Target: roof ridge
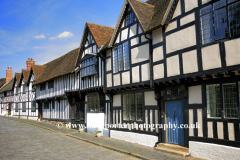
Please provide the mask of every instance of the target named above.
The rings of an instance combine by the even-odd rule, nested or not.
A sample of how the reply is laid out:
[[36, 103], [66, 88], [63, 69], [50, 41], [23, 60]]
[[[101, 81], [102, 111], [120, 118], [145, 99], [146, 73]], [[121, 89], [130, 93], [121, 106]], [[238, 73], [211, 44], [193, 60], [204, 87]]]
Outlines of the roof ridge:
[[156, 7], [148, 3], [145, 3], [148, 1], [144, 2], [140, 0], [134, 0], [144, 4], [148, 5], [152, 7]]
[[107, 27], [114, 29], [116, 28], [114, 28], [109, 26], [101, 25], [89, 22], [85, 22], [88, 24], [91, 24], [100, 26]]

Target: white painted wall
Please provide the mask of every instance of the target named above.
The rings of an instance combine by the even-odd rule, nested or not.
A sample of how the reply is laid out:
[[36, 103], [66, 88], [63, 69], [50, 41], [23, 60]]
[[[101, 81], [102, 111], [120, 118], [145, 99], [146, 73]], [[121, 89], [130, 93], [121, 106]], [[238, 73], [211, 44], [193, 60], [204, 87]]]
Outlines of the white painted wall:
[[232, 147], [210, 143], [206, 143], [191, 141], [189, 141], [189, 151], [191, 155], [191, 156], [204, 159], [215, 160], [220, 160], [218, 159], [225, 160], [238, 160], [240, 156], [240, 148]]
[[156, 145], [154, 144], [158, 142], [158, 137], [156, 136], [148, 135], [144, 134], [140, 134], [131, 132], [127, 132], [119, 131], [110, 130], [110, 137], [113, 138], [126, 141], [129, 142], [135, 143], [146, 146], [153, 147]]

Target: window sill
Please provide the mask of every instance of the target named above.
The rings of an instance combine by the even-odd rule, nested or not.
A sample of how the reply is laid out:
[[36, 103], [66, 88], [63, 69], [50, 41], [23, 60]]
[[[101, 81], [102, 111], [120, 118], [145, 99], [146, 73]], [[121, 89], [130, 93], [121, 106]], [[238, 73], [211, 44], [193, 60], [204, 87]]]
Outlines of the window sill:
[[99, 74], [97, 73], [93, 73], [95, 74], [92, 74], [85, 76], [80, 77], [83, 79], [84, 78], [93, 76]]
[[123, 72], [130, 71], [130, 69], [126, 69], [128, 70], [117, 71], [119, 72], [113, 73], [113, 75], [118, 74]]

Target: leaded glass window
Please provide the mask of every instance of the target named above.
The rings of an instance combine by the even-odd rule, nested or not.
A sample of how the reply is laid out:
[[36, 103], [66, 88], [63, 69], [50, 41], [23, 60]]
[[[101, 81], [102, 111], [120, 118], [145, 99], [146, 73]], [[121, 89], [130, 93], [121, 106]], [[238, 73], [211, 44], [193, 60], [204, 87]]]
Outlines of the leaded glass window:
[[90, 112], [95, 113], [100, 112], [104, 112], [104, 105], [103, 101], [104, 99], [102, 98], [105, 98], [96, 93], [93, 94], [91, 94], [87, 95], [87, 111]]
[[96, 73], [95, 70], [96, 72], [95, 66], [96, 68], [95, 63], [95, 57], [93, 57], [88, 59], [87, 59], [82, 62], [82, 67], [81, 72], [82, 76], [86, 76], [91, 75]]
[[128, 121], [142, 121], [143, 119], [143, 105], [142, 101], [143, 101], [142, 97], [142, 93], [138, 93], [134, 94], [124, 94], [123, 97], [123, 120]]
[[210, 84], [212, 85], [207, 85], [206, 88], [207, 107], [207, 114], [208, 118], [221, 118], [221, 99], [220, 88], [220, 84]]
[[201, 22], [202, 43], [203, 44], [214, 42], [215, 40], [219, 40], [224, 38], [231, 37], [238, 35], [240, 35], [240, 2], [234, 2], [237, 0], [227, 0], [229, 1], [224, 0], [220, 0], [210, 5], [205, 7], [200, 10]]
[[118, 46], [113, 49], [113, 69], [114, 73], [118, 73], [117, 72], [130, 69], [129, 58], [129, 43], [127, 42], [124, 43]]
[[238, 118], [238, 113], [237, 96], [237, 92], [236, 83], [226, 83], [228, 84], [224, 84], [222, 85], [223, 97], [223, 107], [225, 115], [224, 117], [227, 118]]
[[26, 112], [26, 103], [22, 103], [22, 112]]

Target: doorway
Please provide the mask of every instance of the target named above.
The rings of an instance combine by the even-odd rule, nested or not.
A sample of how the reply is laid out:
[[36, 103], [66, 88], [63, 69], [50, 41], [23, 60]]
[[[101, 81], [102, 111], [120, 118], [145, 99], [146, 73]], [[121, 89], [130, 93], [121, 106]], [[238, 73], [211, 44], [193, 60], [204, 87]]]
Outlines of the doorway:
[[183, 124], [183, 116], [182, 101], [168, 101], [166, 102], [165, 103], [165, 124], [169, 125], [168, 126], [168, 128], [166, 130], [166, 143], [176, 144], [179, 145], [184, 146], [184, 128], [181, 128], [180, 125]]

